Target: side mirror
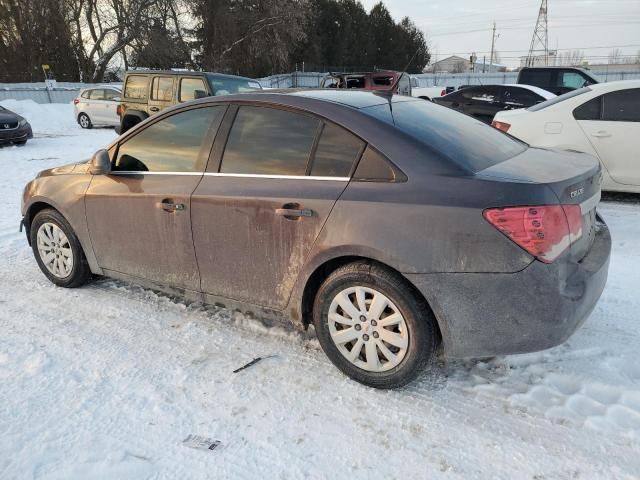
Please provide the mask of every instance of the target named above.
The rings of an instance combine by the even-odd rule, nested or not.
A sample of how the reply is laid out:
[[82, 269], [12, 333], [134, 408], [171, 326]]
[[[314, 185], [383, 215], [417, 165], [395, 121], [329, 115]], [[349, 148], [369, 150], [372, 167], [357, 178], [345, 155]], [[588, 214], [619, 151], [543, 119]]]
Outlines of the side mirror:
[[207, 92], [203, 90], [195, 90], [194, 93], [194, 99], [198, 99], [207, 97], [209, 96]]
[[99, 149], [93, 156], [90, 161], [89, 173], [93, 175], [105, 175], [111, 173], [111, 160], [108, 153], [106, 149]]

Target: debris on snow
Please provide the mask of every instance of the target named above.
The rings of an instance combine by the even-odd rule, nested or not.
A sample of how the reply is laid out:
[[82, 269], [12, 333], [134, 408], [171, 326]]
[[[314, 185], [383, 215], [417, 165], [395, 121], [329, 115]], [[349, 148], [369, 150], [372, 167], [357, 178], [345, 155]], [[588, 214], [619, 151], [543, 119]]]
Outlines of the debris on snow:
[[186, 447], [203, 450], [213, 450], [219, 446], [221, 442], [213, 439], [197, 435], [190, 435], [182, 442]]

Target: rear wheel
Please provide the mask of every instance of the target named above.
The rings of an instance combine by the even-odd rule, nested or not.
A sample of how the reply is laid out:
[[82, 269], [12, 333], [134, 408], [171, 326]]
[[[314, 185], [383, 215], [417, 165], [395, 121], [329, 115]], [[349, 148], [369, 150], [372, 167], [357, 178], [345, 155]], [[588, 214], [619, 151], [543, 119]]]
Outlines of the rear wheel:
[[91, 121], [88, 115], [84, 113], [80, 113], [78, 117], [78, 122], [83, 129], [89, 129], [93, 126]]
[[357, 262], [342, 267], [333, 272], [320, 287], [314, 303], [313, 318], [315, 329], [322, 348], [333, 363], [348, 376], [361, 383], [377, 388], [393, 388], [402, 386], [413, 380], [428, 364], [435, 354], [437, 341], [434, 319], [426, 303], [413, 292], [402, 276], [381, 266], [364, 262]]
[[30, 235], [31, 245], [38, 265], [47, 278], [56, 285], [69, 288], [74, 288], [84, 284], [91, 278], [91, 273], [80, 243], [68, 222], [60, 213], [52, 209], [46, 209], [39, 212], [34, 218], [31, 224]]

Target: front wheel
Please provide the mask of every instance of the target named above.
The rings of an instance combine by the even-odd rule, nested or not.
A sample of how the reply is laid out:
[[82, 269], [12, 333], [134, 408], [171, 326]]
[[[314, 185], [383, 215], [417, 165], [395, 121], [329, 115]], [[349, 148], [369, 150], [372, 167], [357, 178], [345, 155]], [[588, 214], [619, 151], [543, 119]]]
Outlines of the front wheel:
[[396, 388], [409, 383], [423, 370], [434, 356], [437, 344], [437, 337], [434, 318], [425, 302], [415, 294], [404, 278], [398, 274], [381, 266], [364, 262], [356, 262], [342, 267], [333, 272], [320, 287], [314, 303], [313, 320], [317, 336], [324, 351], [332, 362], [344, 373], [356, 381], [375, 388]]
[[30, 239], [33, 252], [40, 269], [51, 282], [61, 287], [74, 288], [84, 284], [91, 278], [91, 273], [80, 243], [68, 222], [60, 213], [52, 209], [46, 209], [38, 212], [31, 223], [30, 234]]

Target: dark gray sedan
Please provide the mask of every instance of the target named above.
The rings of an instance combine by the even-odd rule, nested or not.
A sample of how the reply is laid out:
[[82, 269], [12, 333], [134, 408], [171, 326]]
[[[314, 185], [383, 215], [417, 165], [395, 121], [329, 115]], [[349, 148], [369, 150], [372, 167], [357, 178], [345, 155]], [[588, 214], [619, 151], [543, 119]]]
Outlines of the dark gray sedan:
[[32, 128], [26, 119], [19, 115], [1, 106], [0, 107], [0, 145], [14, 143], [12, 144], [22, 145], [26, 144], [27, 140], [33, 138]]
[[239, 308], [261, 317], [277, 317], [302, 327], [313, 324], [324, 351], [337, 367], [359, 382], [379, 388], [397, 387], [411, 381], [433, 358], [440, 343], [448, 357], [482, 357], [542, 350], [564, 342], [585, 320], [594, 307], [606, 283], [611, 243], [607, 227], [595, 211], [600, 198], [600, 165], [591, 155], [534, 149], [474, 119], [424, 100], [359, 91], [312, 90], [260, 93], [208, 98], [173, 107], [131, 129], [88, 162], [43, 171], [25, 187], [22, 212], [27, 235], [41, 270], [57, 286], [78, 287], [97, 274], [128, 280], [200, 301]]

